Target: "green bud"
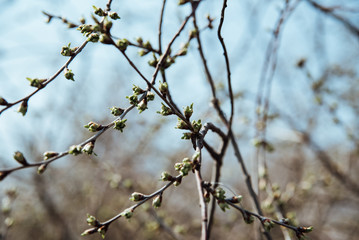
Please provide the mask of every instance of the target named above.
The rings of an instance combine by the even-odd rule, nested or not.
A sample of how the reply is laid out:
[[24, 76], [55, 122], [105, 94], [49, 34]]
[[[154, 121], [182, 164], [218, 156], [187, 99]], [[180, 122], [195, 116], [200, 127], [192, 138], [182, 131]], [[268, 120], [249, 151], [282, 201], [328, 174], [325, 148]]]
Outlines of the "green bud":
[[182, 180], [182, 178], [178, 178], [174, 183], [175, 188], [176, 187], [180, 185]]
[[147, 49], [148, 50], [152, 50], [152, 46], [150, 42], [148, 41], [146, 41], [143, 45], [143, 47]]
[[137, 95], [139, 95], [145, 92], [145, 91], [138, 86], [134, 85], [133, 85], [132, 89], [134, 94]]
[[40, 88], [44, 87], [43, 83], [46, 82], [47, 79], [43, 79], [33, 78], [35, 79], [30, 78], [26, 78], [29, 82], [30, 80], [30, 86], [38, 88]]
[[192, 159], [193, 162], [197, 161], [200, 156], [200, 152], [197, 151], [193, 154]]
[[167, 172], [162, 172], [161, 175], [161, 180], [164, 181], [172, 181], [173, 177]]
[[86, 21], [84, 17], [81, 17], [79, 20], [81, 24], [85, 24]]
[[110, 37], [106, 34], [101, 34], [99, 38], [99, 41], [104, 44], [112, 44], [112, 41]]
[[224, 213], [226, 209], [229, 209], [229, 205], [224, 201], [220, 200], [221, 201], [217, 201], [219, 206]]
[[140, 201], [145, 199], [145, 198], [144, 194], [136, 192], [135, 192], [131, 194], [130, 200], [135, 202]]
[[141, 57], [144, 56], [150, 52], [148, 51], [146, 51], [142, 49], [141, 50], [140, 49], [138, 53]]
[[158, 63], [158, 60], [157, 59], [153, 59], [148, 61], [149, 66], [156, 67]]
[[138, 37], [137, 36], [136, 41], [140, 46], [143, 44], [143, 41], [142, 37]]
[[149, 101], [153, 101], [155, 97], [155, 94], [149, 91], [148, 91], [146, 95], [146, 99]]
[[121, 216], [123, 216], [127, 219], [130, 219], [133, 215], [133, 211], [131, 209], [127, 209], [121, 213]]
[[93, 152], [94, 148], [94, 142], [90, 141], [92, 142], [87, 143], [83, 148], [82, 150], [83, 152], [89, 154], [90, 156]]
[[122, 51], [125, 51], [127, 48], [129, 44], [129, 41], [128, 40], [124, 38], [125, 39], [119, 39], [116, 43], [117, 47]]
[[190, 31], [189, 35], [190, 39], [192, 39], [196, 37], [198, 33], [196, 29], [194, 29]]
[[45, 161], [51, 158], [59, 155], [59, 153], [52, 151], [47, 151], [43, 154], [44, 158]]
[[114, 20], [120, 19], [119, 15], [115, 12], [110, 12], [109, 15], [110, 18]]
[[25, 166], [28, 165], [28, 164], [24, 156], [20, 151], [16, 151], [13, 156], [14, 159], [20, 164]]
[[123, 132], [123, 130], [126, 126], [125, 121], [126, 123], [127, 119], [122, 119], [124, 120], [118, 120], [114, 122], [114, 129], [119, 130], [122, 132]]
[[192, 126], [195, 132], [199, 132], [202, 126], [200, 118], [198, 121], [193, 120], [192, 122]]
[[246, 224], [250, 224], [254, 222], [254, 217], [255, 216], [251, 215], [246, 214], [244, 217], [244, 220]]
[[193, 113], [193, 102], [190, 106], [186, 106], [184, 109], [184, 114], [187, 120], [189, 120]]
[[187, 140], [191, 139], [192, 133], [191, 132], [187, 132], [182, 134], [184, 135], [180, 138], [186, 140]]
[[103, 16], [107, 15], [106, 14], [104, 10], [100, 8], [98, 8], [95, 6], [93, 6], [94, 10], [94, 14], [95, 14], [102, 17]]
[[87, 214], [87, 218], [86, 220], [88, 224], [88, 225], [92, 226], [97, 227], [100, 225], [100, 222], [96, 219], [97, 218], [89, 214]]
[[68, 28], [73, 28], [77, 27], [77, 25], [73, 23], [68, 23], [67, 26], [68, 24]]
[[2, 97], [0, 97], [0, 105], [2, 105], [7, 106], [8, 104], [8, 102]]
[[64, 75], [66, 79], [74, 81], [74, 74], [71, 69], [65, 68], [65, 70]]
[[78, 145], [72, 145], [69, 149], [68, 153], [74, 155], [74, 156], [78, 155], [82, 153], [82, 147]]
[[162, 94], [166, 94], [168, 90], [168, 86], [167, 82], [161, 83], [163, 82], [160, 82], [159, 89]]
[[[69, 46], [63, 46], [61, 51], [61, 55], [66, 56], [72, 56], [74, 55], [76, 50], [77, 50], [77, 47], [73, 48], [70, 48], [71, 44], [70, 42], [68, 45]], [[79, 29], [81, 27], [80, 25]]]
[[157, 111], [157, 113], [162, 115], [163, 116], [167, 116], [173, 114], [173, 113], [172, 109], [167, 107], [162, 103], [160, 104], [162, 104], [161, 111]]
[[99, 40], [99, 34], [97, 33], [91, 33], [88, 38], [87, 41], [90, 42], [98, 42]]
[[159, 208], [161, 206], [162, 200], [162, 195], [160, 195], [162, 194], [158, 195], [154, 198], [152, 202], [152, 206], [155, 208]]
[[265, 218], [262, 222], [265, 230], [268, 232], [273, 228], [274, 228], [274, 224], [273, 221], [269, 220], [271, 219]]
[[27, 101], [29, 100], [24, 100], [21, 104], [18, 110], [18, 112], [22, 114], [24, 116], [26, 115], [28, 108], [28, 106]]
[[111, 110], [111, 114], [113, 114], [115, 116], [120, 116], [124, 111], [124, 109], [115, 107], [113, 107], [109, 110]]
[[216, 198], [220, 199], [221, 200], [225, 200], [226, 196], [225, 198], [225, 192], [222, 188], [218, 187], [219, 188], [216, 188], [215, 194]]
[[113, 25], [112, 21], [105, 20], [104, 25], [104, 29], [105, 27], [106, 32], [109, 32]]
[[130, 96], [126, 96], [127, 99], [129, 99], [130, 104], [133, 105], [137, 106], [138, 102], [138, 98], [136, 94]]
[[91, 121], [92, 122], [90, 122], [86, 125], [83, 127], [88, 128], [89, 131], [92, 132], [96, 132], [101, 130], [102, 128], [103, 130], [103, 126], [102, 125]]
[[177, 124], [175, 128], [185, 130], [189, 130], [189, 128], [186, 123], [186, 121], [185, 123], [182, 119], [178, 118], [178, 120]]
[[146, 99], [144, 99], [137, 105], [137, 109], [139, 110], [139, 113], [141, 113], [145, 110], [147, 109], [147, 104]]
[[174, 167], [176, 171], [180, 171], [181, 167], [182, 169], [183, 164], [181, 163], [175, 163]]
[[39, 175], [43, 173], [46, 169], [47, 168], [47, 164], [42, 164], [38, 167], [37, 172]]

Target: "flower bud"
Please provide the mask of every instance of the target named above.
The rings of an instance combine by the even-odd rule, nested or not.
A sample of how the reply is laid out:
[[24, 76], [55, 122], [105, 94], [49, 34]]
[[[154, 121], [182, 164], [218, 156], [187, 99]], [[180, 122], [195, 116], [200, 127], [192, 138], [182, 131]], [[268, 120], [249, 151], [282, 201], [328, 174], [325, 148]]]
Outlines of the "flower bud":
[[138, 37], [137, 36], [136, 41], [139, 45], [142, 45], [143, 44], [143, 40], [142, 37]]
[[127, 119], [122, 119], [124, 120], [118, 120], [114, 122], [114, 129], [119, 130], [122, 132], [123, 132], [123, 130], [126, 126], [125, 121], [126, 123]]
[[128, 96], [125, 97], [128, 99], [129, 99], [130, 104], [133, 105], [137, 106], [138, 102], [138, 97], [135, 93], [134, 95]]
[[45, 161], [51, 158], [60, 155], [56, 152], [52, 151], [48, 151], [43, 154], [44, 158]]
[[132, 89], [134, 94], [137, 95], [139, 95], [145, 92], [145, 91], [138, 86], [134, 85], [133, 85]]
[[102, 17], [103, 16], [107, 15], [106, 14], [104, 10], [100, 8], [98, 8], [95, 6], [93, 6], [94, 10], [94, 14], [95, 14]]
[[152, 206], [155, 208], [159, 208], [161, 206], [162, 200], [162, 194], [158, 195], [154, 198], [152, 202]]
[[144, 194], [137, 192], [135, 192], [131, 194], [130, 200], [135, 202], [140, 201], [144, 199], [145, 199], [145, 198]]
[[[74, 55], [76, 50], [77, 50], [77, 47], [73, 48], [70, 48], [71, 44], [70, 42], [67, 46], [63, 46], [61, 51], [61, 55], [66, 56], [72, 56]], [[82, 25], [77, 28], [80, 29]]]
[[18, 110], [18, 112], [19, 112], [24, 116], [26, 115], [28, 108], [28, 103], [27, 105], [28, 100], [24, 100], [21, 104]]
[[164, 181], [172, 181], [173, 177], [167, 172], [162, 172], [161, 175], [161, 180]]
[[81, 24], [85, 24], [86, 21], [84, 17], [81, 17], [79, 20]]
[[127, 219], [130, 219], [133, 215], [133, 211], [131, 209], [127, 209], [121, 213], [121, 216], [123, 216]]
[[191, 105], [186, 107], [184, 110], [184, 114], [187, 120], [189, 120], [193, 113], [193, 102]]
[[155, 94], [149, 91], [148, 91], [146, 95], [146, 99], [149, 101], [153, 101], [155, 97]]
[[38, 167], [37, 172], [39, 175], [43, 173], [46, 169], [47, 168], [47, 164], [42, 164]]
[[90, 42], [98, 42], [99, 40], [99, 34], [97, 33], [91, 33], [88, 38], [87, 41]]
[[160, 81], [159, 89], [162, 94], [166, 94], [168, 90], [168, 86], [167, 82], [161, 83]]
[[71, 154], [75, 156], [81, 154], [82, 147], [78, 145], [72, 145], [69, 149], [68, 153]]
[[137, 109], [139, 110], [139, 113], [141, 113], [145, 110], [147, 109], [147, 104], [146, 99], [144, 99], [137, 105]]
[[0, 171], [0, 181], [1, 181], [11, 172], [6, 171]]
[[87, 214], [87, 218], [86, 220], [88, 224], [88, 225], [92, 226], [97, 227], [100, 225], [100, 222], [96, 219], [97, 218], [89, 214]]
[[178, 120], [177, 124], [175, 128], [179, 129], [188, 130], [189, 130], [189, 128], [186, 123], [186, 121], [185, 123], [182, 119], [178, 118]]
[[192, 126], [195, 132], [199, 132], [202, 126], [200, 118], [198, 121], [193, 120], [192, 122]]
[[96, 132], [101, 130], [102, 128], [103, 130], [103, 126], [102, 125], [91, 121], [91, 123], [90, 121], [87, 125], [83, 126], [88, 129], [91, 132]]
[[28, 164], [24, 156], [20, 151], [16, 151], [13, 156], [14, 159], [20, 164], [25, 166], [28, 165]]
[[274, 224], [273, 221], [269, 220], [271, 219], [265, 218], [262, 222], [265, 230], [268, 232], [273, 228], [274, 228]]
[[122, 51], [125, 51], [127, 48], [129, 44], [129, 41], [128, 40], [124, 38], [125, 39], [119, 39], [116, 43], [117, 47]]
[[157, 113], [162, 115], [163, 116], [167, 116], [173, 114], [173, 112], [171, 108], [169, 108], [162, 103], [160, 104], [162, 104], [161, 111], [157, 111]]
[[94, 142], [90, 141], [92, 142], [87, 143], [83, 148], [82, 150], [83, 152], [89, 154], [90, 156], [93, 152], [94, 148]]
[[109, 15], [110, 18], [114, 20], [120, 19], [119, 15], [115, 12], [110, 12]]
[[249, 215], [248, 213], [244, 216], [244, 220], [246, 224], [250, 224], [254, 222], [254, 216], [253, 215]]
[[191, 139], [192, 133], [191, 132], [187, 132], [182, 134], [184, 135], [180, 138], [186, 140], [187, 140]]

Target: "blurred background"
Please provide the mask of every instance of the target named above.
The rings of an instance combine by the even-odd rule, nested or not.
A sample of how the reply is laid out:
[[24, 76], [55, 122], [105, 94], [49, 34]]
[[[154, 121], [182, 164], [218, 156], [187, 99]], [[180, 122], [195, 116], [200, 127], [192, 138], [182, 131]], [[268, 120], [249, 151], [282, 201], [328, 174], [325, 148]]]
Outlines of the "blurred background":
[[[359, 4], [357, 0], [335, 1], [289, 1], [293, 9], [288, 10], [276, 39], [274, 33], [285, 8], [285, 0], [259, 1], [246, 0], [242, 1], [229, 1], [223, 28], [223, 35], [229, 53], [235, 102], [235, 114], [233, 128], [243, 156], [260, 196], [265, 215], [276, 219], [278, 210], [293, 223], [303, 226], [314, 226], [314, 231], [308, 235], [313, 239], [352, 239], [358, 234], [359, 188], [358, 180], [359, 128], [359, 83], [358, 69], [359, 57]], [[175, 129], [177, 118], [173, 116], [164, 117], [156, 113], [161, 107], [161, 102], [157, 97], [142, 114], [133, 109], [127, 116], [127, 126], [123, 133], [109, 130], [96, 141], [95, 155], [68, 156], [51, 164], [42, 176], [36, 175], [36, 168], [14, 172], [0, 183], [0, 196], [2, 207], [0, 218], [0, 239], [76, 239], [87, 228], [86, 217], [87, 212], [104, 222], [133, 204], [128, 198], [134, 191], [150, 194], [165, 184], [159, 180], [161, 172], [166, 171], [175, 174], [173, 164], [193, 155], [192, 143], [181, 139], [182, 131]], [[16, 106], [0, 114], [0, 169], [18, 166], [11, 156], [16, 151], [21, 151], [30, 162], [41, 161], [43, 152], [51, 150], [61, 152], [93, 135], [83, 126], [92, 121], [106, 124], [114, 120], [109, 110], [112, 106], [127, 107], [133, 83], [145, 89], [146, 85], [129, 65], [120, 52], [111, 46], [98, 43], [89, 43], [69, 66], [75, 74], [75, 81], [69, 81], [62, 75], [29, 100], [28, 112], [25, 117], [18, 113]], [[91, 22], [92, 5], [105, 8], [107, 1], [48, 1], [0, 0], [0, 95], [10, 102], [20, 99], [33, 91], [25, 77], [47, 78], [54, 74], [68, 59], [59, 54], [63, 45], [79, 46], [86, 38], [76, 29], [69, 29], [60, 20], [54, 19], [48, 24], [42, 10], [78, 24], [81, 17]], [[146, 204], [137, 210], [130, 220], [120, 219], [111, 225], [106, 239], [198, 239], [200, 235], [200, 213], [194, 177], [190, 174], [179, 187], [169, 189], [164, 193], [162, 207], [156, 210]], [[225, 130], [210, 102], [212, 97], [197, 49], [197, 43], [192, 41], [187, 55], [178, 59], [166, 72], [172, 97], [180, 108], [194, 103], [194, 119], [212, 122]], [[114, 21], [112, 32], [114, 36], [135, 42], [137, 36], [158, 47], [158, 30], [162, 1], [113, 1], [111, 9], [118, 13], [122, 19]], [[207, 1], [201, 3], [197, 11], [197, 18], [200, 30], [207, 25], [207, 13], [214, 19], [214, 29], [206, 29], [201, 32], [203, 48], [218, 91], [218, 98], [229, 116], [229, 103], [226, 81], [226, 67], [217, 35], [222, 1]], [[256, 239], [257, 226], [245, 224], [240, 213], [232, 209], [224, 212], [217, 210], [212, 239]], [[253, 209], [240, 166], [234, 156], [233, 149], [229, 147], [222, 168], [221, 182], [238, 194], [243, 195], [243, 207]], [[177, 1], [167, 0], [163, 24], [163, 48], [168, 44], [191, 9], [189, 5], [179, 6]], [[258, 126], [257, 101], [262, 92], [270, 91], [268, 117], [265, 134]], [[140, 58], [137, 48], [129, 47], [126, 52], [146, 77], [151, 78], [154, 69], [146, 63], [153, 58], [150, 54]], [[203, 180], [211, 181], [213, 160], [204, 152]], [[172, 47], [177, 50], [187, 39], [193, 25], [191, 20]], [[216, 150], [220, 145], [220, 139], [209, 133], [205, 138]], [[253, 143], [264, 134], [268, 152]], [[285, 234], [277, 226], [273, 231], [274, 239], [285, 239]], [[264, 163], [267, 168], [265, 180], [258, 172]], [[96, 233], [86, 239], [102, 239]], [[263, 185], [273, 188], [269, 193]]]

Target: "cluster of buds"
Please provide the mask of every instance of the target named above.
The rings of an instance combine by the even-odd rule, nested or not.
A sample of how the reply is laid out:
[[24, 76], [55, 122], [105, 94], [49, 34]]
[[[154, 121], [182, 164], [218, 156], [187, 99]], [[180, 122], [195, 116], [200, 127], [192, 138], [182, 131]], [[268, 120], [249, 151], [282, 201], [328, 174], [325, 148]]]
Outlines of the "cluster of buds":
[[114, 129], [118, 130], [122, 132], [123, 132], [123, 130], [126, 126], [126, 124], [125, 124], [127, 120], [128, 119], [121, 119], [123, 120], [118, 120], [114, 122]]
[[[147, 105], [148, 101], [153, 101], [155, 97], [154, 93], [150, 92], [151, 91], [146, 91], [140, 88], [139, 86], [133, 85], [132, 91], [133, 89], [133, 95], [129, 96], [126, 96], [127, 99], [129, 99], [130, 104], [136, 106], [139, 111], [139, 113], [141, 113], [145, 110], [147, 109]], [[138, 99], [138, 96], [142, 94], [146, 94], [145, 95], [140, 102]]]
[[227, 203], [226, 204], [226, 200], [225, 191], [221, 188], [216, 188], [215, 192], [215, 196], [217, 200], [217, 202], [222, 211], [224, 211], [228, 208], [229, 210], [229, 207]]
[[102, 125], [91, 121], [91, 123], [90, 121], [87, 125], [83, 126], [88, 129], [91, 132], [96, 132], [101, 130], [102, 128], [103, 130], [103, 126]]
[[75, 53], [78, 48], [78, 47], [71, 48], [71, 44], [70, 42], [67, 46], [63, 46], [61, 50], [61, 55], [66, 56], [70, 56], [70, 57], [75, 55]]
[[121, 39], [119, 39], [116, 43], [116, 45], [120, 51], [124, 52], [127, 48], [129, 44], [129, 41], [125, 38]]
[[59, 155], [59, 153], [52, 151], [48, 151], [44, 153], [43, 156], [45, 161], [50, 159]]
[[120, 19], [119, 15], [115, 12], [108, 12], [106, 11], [101, 8], [99, 8], [95, 6], [93, 6], [94, 10], [94, 14], [95, 14], [101, 17], [109, 16], [111, 19], [115, 20]]
[[194, 165], [192, 161], [188, 158], [184, 158], [181, 163], [176, 163], [174, 167], [176, 171], [178, 171], [181, 175], [182, 176], [186, 176], [191, 171], [193, 171]]
[[124, 109], [117, 107], [112, 107], [111, 109], [110, 107], [111, 113], [112, 114], [115, 116], [120, 116], [124, 111]]
[[165, 116], [172, 115], [173, 113], [172, 109], [166, 106], [162, 103], [160, 104], [162, 104], [161, 109], [161, 111], [157, 111], [157, 113], [163, 115], [161, 116]]
[[74, 155], [74, 156], [78, 155], [82, 153], [82, 147], [79, 145], [74, 145], [70, 146], [70, 147], [68, 151], [68, 153]]
[[137, 37], [139, 38], [136, 38], [136, 41], [141, 48], [144, 48], [140, 50], [139, 53], [140, 56], [144, 56], [150, 52], [153, 52], [154, 50], [150, 42], [148, 41], [144, 42], [142, 38], [141, 37]]

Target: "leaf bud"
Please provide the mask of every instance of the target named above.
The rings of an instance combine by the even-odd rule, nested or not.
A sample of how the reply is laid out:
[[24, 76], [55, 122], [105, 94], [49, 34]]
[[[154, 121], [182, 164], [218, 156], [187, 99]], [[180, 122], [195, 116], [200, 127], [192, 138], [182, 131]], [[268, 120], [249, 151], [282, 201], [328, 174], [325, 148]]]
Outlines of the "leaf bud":
[[184, 109], [184, 114], [187, 120], [189, 120], [193, 113], [193, 102], [190, 106], [186, 106]]
[[120, 19], [119, 14], [118, 16], [117, 12], [110, 12], [109, 15], [110, 18], [114, 20]]
[[83, 147], [82, 152], [83, 150], [83, 152], [88, 154], [91, 155], [93, 153], [94, 147], [95, 146], [93, 141], [92, 141], [88, 143]]
[[0, 181], [1, 181], [11, 172], [6, 171], [0, 171]]
[[38, 167], [37, 172], [39, 175], [43, 173], [46, 169], [47, 168], [47, 164], [42, 164]]
[[123, 216], [127, 219], [130, 219], [133, 215], [133, 211], [131, 209], [127, 209], [121, 213], [121, 216]]
[[43, 154], [44, 158], [45, 161], [51, 158], [60, 155], [56, 152], [52, 151], [47, 151]]
[[189, 127], [186, 125], [188, 124], [181, 119], [179, 117], [178, 120], [176, 127], [177, 129], [188, 130], [189, 130]]
[[88, 224], [88, 225], [92, 226], [97, 227], [100, 225], [100, 222], [96, 219], [97, 218], [89, 214], [87, 214], [87, 218], [86, 220]]
[[147, 91], [146, 98], [148, 101], [153, 101], [155, 97], [155, 94], [153, 92]]
[[93, 6], [94, 11], [94, 15], [95, 14], [102, 17], [103, 16], [107, 15], [106, 14], [104, 10], [100, 8], [98, 8], [95, 6]]
[[193, 120], [192, 122], [192, 126], [195, 132], [199, 132], [202, 126], [200, 118], [198, 121]]
[[268, 232], [273, 228], [274, 228], [274, 224], [273, 221], [269, 220], [271, 219], [265, 218], [266, 219], [262, 220], [262, 224], [263, 224], [265, 230]]
[[28, 165], [28, 162], [26, 160], [24, 156], [20, 151], [16, 151], [13, 156], [14, 159], [20, 164], [24, 166]]
[[132, 193], [130, 198], [129, 198], [130, 200], [135, 202], [140, 201], [145, 199], [145, 198], [144, 194], [137, 192], [133, 192], [135, 193]]
[[116, 43], [117, 47], [122, 51], [125, 51], [127, 48], [129, 44], [129, 41], [128, 40], [124, 38], [125, 39], [119, 39]]
[[92, 234], [96, 232], [97, 232], [98, 228], [96, 227], [92, 228], [85, 230], [82, 234], [81, 232], [81, 236], [91, 235]]
[[139, 113], [141, 113], [145, 110], [147, 109], [147, 104], [146, 99], [144, 99], [137, 105], [137, 109], [139, 110]]
[[38, 88], [40, 88], [44, 87], [43, 83], [48, 79], [43, 79], [33, 78], [35, 79], [30, 78], [26, 78], [29, 82], [30, 80], [30, 86]]
[[18, 112], [22, 114], [24, 116], [26, 115], [28, 108], [28, 103], [27, 105], [28, 100], [26, 100], [22, 101], [22, 102], [19, 108], [18, 107]]
[[162, 194], [158, 195], [154, 198], [152, 202], [152, 206], [155, 208], [159, 208], [161, 206], [162, 200]]
[[167, 116], [173, 114], [173, 112], [171, 108], [169, 108], [162, 103], [160, 104], [162, 104], [161, 111], [157, 111], [157, 113], [162, 115], [163, 116]]
[[172, 176], [167, 172], [162, 172], [161, 175], [161, 180], [164, 181], [172, 181], [173, 177], [174, 176]]

